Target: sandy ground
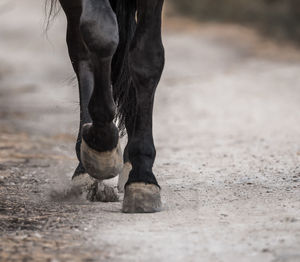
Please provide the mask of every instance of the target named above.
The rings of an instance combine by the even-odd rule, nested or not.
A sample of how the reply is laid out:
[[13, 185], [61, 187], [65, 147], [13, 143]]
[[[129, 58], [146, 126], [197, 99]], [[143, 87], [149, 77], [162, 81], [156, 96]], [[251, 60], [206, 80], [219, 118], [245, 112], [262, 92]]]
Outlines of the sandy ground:
[[78, 123], [78, 102], [76, 85], [68, 81], [73, 75], [66, 52], [64, 31], [65, 25], [63, 16], [59, 16], [48, 34], [48, 40], [43, 34], [43, 4], [38, 0], [3, 0], [0, 4], [0, 248], [0, 261], [218, 261], [295, 262], [300, 260], [300, 51], [287, 44], [277, 44], [259, 37], [249, 29], [227, 25], [197, 25], [186, 23], [182, 20], [168, 21], [164, 34], [167, 60], [164, 74], [157, 93], [155, 109], [155, 138], [157, 149], [157, 159], [154, 170], [163, 189], [162, 193], [164, 208], [162, 213], [129, 215], [120, 213], [121, 203], [91, 203], [82, 199], [54, 200], [50, 197], [51, 193], [66, 189], [76, 164], [74, 145]]

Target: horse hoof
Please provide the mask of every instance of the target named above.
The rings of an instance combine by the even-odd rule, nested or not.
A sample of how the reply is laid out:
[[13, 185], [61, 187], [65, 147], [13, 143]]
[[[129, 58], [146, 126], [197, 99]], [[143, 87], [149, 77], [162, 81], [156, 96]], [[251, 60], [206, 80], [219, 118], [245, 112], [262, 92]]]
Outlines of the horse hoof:
[[90, 187], [94, 186], [93, 185], [97, 180], [93, 178], [88, 174], [87, 173], [83, 173], [81, 174], [76, 176], [72, 178], [72, 187], [73, 189], [77, 189], [80, 195], [83, 191], [87, 191]]
[[126, 162], [123, 167], [123, 169], [120, 175], [119, 174], [118, 183], [118, 192], [120, 193], [124, 193], [124, 188], [126, 183], [127, 183], [129, 176], [129, 174], [132, 168], [132, 166], [130, 162]]
[[89, 191], [97, 180], [93, 178], [86, 173], [82, 173], [82, 174], [74, 176], [71, 181], [71, 183], [66, 186], [61, 185], [61, 184], [57, 185], [54, 189], [51, 190], [50, 194], [50, 198], [55, 201], [76, 201], [79, 199], [85, 199]]
[[115, 202], [119, 201], [119, 197], [117, 192], [114, 187], [110, 186], [106, 184], [102, 181], [98, 181], [89, 189], [86, 199], [93, 202]]
[[114, 177], [121, 173], [123, 165], [122, 151], [119, 142], [116, 148], [111, 151], [105, 152], [99, 152], [89, 147], [86, 142], [82, 138], [81, 149], [81, 161], [87, 173], [93, 177], [97, 179], [102, 180], [109, 179]]
[[132, 183], [127, 186], [126, 185], [122, 211], [125, 213], [152, 213], [161, 211], [162, 207], [161, 199], [160, 194], [160, 188], [157, 186], [152, 184], [138, 183]]
[[115, 202], [119, 200], [118, 194], [114, 188], [114, 187], [107, 185], [102, 181], [92, 178], [89, 174], [85, 173], [72, 178], [72, 188], [74, 193], [76, 191], [78, 195], [82, 195], [83, 196], [88, 200], [94, 202]]

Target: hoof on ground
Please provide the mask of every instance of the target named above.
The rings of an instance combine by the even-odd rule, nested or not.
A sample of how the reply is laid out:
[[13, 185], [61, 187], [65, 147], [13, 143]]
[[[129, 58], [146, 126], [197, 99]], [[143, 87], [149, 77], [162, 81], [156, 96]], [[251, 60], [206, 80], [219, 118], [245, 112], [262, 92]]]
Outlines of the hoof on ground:
[[121, 173], [118, 178], [118, 192], [120, 193], [124, 193], [124, 188], [126, 183], [127, 183], [129, 176], [129, 174], [132, 168], [132, 166], [130, 162], [126, 162], [123, 167], [123, 169]]
[[160, 188], [157, 186], [152, 184], [138, 183], [132, 183], [127, 186], [126, 185], [122, 211], [125, 213], [152, 213], [161, 211], [162, 207], [160, 192]]
[[94, 202], [117, 202], [119, 199], [118, 195], [114, 187], [112, 186], [107, 185], [102, 181], [92, 178], [89, 174], [85, 173], [80, 175], [73, 178], [72, 183], [73, 191], [77, 190], [77, 194], [84, 196], [87, 200]]
[[86, 142], [82, 138], [81, 149], [81, 160], [84, 167], [87, 173], [96, 179], [103, 180], [112, 178], [116, 176], [122, 172], [123, 160], [121, 148], [119, 144], [112, 151], [104, 152], [99, 152], [89, 147]]

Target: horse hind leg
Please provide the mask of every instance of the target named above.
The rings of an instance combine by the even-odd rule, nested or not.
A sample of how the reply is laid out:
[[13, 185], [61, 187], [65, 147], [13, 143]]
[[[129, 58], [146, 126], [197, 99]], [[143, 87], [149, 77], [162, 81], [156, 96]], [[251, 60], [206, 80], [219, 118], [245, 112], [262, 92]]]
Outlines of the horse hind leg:
[[132, 166], [129, 159], [128, 148], [128, 146], [130, 142], [131, 137], [131, 133], [128, 131], [128, 127], [127, 130], [128, 141], [127, 144], [124, 150], [123, 157], [123, 161], [124, 163], [122, 171], [119, 175], [118, 180], [118, 186], [117, 184], [118, 192], [120, 193], [124, 193], [125, 186], [129, 178], [129, 174], [132, 169]]
[[82, 174], [86, 173], [81, 161], [80, 153], [82, 128], [84, 124], [91, 122], [91, 119], [88, 110], [88, 103], [90, 99], [93, 88], [93, 74], [91, 64], [91, 62], [88, 51], [83, 42], [81, 38], [80, 31], [80, 18], [82, 10], [81, 4], [79, 0], [69, 1], [71, 0], [60, 0], [61, 5], [66, 15], [67, 19], [67, 35], [66, 39], [68, 48], [69, 56], [75, 73], [78, 81], [79, 92], [80, 110], [80, 117], [79, 130], [75, 148], [77, 157], [79, 162], [77, 167], [74, 173], [73, 178]]

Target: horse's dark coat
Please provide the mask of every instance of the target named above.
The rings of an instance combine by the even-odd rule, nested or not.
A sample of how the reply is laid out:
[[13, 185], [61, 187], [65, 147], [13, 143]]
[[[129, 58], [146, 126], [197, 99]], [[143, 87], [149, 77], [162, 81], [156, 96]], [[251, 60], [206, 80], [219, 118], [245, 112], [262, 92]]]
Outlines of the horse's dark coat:
[[[155, 91], [161, 76], [164, 65], [164, 51], [161, 39], [161, 17], [163, 0], [59, 0], [67, 18], [67, 41], [70, 58], [79, 83], [80, 97], [80, 129], [76, 146], [76, 150], [79, 161], [79, 165], [75, 172], [75, 176], [85, 172], [80, 160], [80, 147], [82, 136], [90, 147], [100, 152], [111, 150], [116, 147], [119, 137], [119, 131], [113, 122], [117, 116], [120, 120], [120, 130], [125, 125], [128, 136], [128, 142], [124, 154], [124, 162], [131, 162], [132, 167], [127, 184], [135, 182], [143, 182], [158, 185], [152, 169], [156, 154], [152, 131], [152, 116]], [[93, 122], [92, 128], [82, 130], [83, 124]]]

